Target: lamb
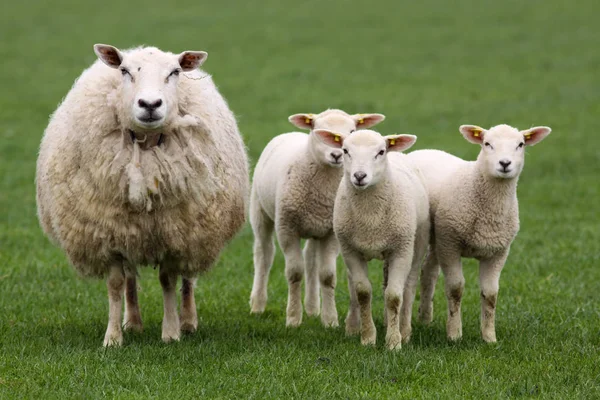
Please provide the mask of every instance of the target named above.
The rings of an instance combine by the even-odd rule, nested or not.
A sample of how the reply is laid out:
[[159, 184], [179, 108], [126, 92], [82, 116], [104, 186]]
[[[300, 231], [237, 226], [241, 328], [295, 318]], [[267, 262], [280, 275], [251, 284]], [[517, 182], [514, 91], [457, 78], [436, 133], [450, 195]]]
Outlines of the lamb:
[[376, 341], [376, 332], [371, 313], [371, 300], [372, 290], [367, 273], [367, 261], [375, 259], [384, 259], [384, 287], [387, 330], [386, 345], [391, 350], [400, 349], [402, 341], [408, 342], [410, 338], [412, 308], [419, 269], [427, 248], [430, 228], [427, 193], [419, 175], [406, 160], [406, 155], [396, 153], [407, 149], [415, 143], [416, 137], [412, 135], [391, 135], [383, 137], [378, 133], [370, 130], [360, 130], [346, 138], [338, 133], [326, 130], [316, 130], [316, 134], [328, 145], [344, 151], [344, 176], [340, 183], [335, 201], [333, 222], [334, 232], [339, 241], [343, 258], [347, 266], [350, 297], [350, 307], [346, 321], [346, 333], [350, 335], [360, 332], [362, 345], [374, 345]]
[[[160, 265], [159, 276], [164, 298], [163, 341], [180, 340], [181, 331], [194, 332], [198, 323], [193, 288], [198, 274], [210, 268], [227, 242], [239, 231], [245, 220], [249, 183], [248, 162], [244, 145], [233, 114], [208, 75], [197, 68], [206, 60], [207, 52], [187, 51], [177, 55], [151, 47], [140, 47], [124, 51], [108, 45], [97, 44], [93, 48], [99, 59], [79, 77], [52, 117], [41, 141], [36, 178], [38, 215], [43, 230], [51, 240], [63, 249], [76, 270], [85, 277], [107, 277], [109, 314], [104, 346], [122, 345], [123, 337], [120, 322], [123, 292], [127, 295], [123, 328], [140, 331], [143, 327], [137, 299], [137, 267], [141, 265]], [[181, 317], [177, 315], [176, 285], [179, 274], [182, 278]]]
[[480, 145], [481, 150], [476, 161], [466, 161], [441, 151], [423, 150], [410, 153], [408, 157], [423, 173], [430, 199], [430, 209], [433, 227], [430, 252], [424, 265], [421, 280], [421, 292], [420, 319], [427, 323], [432, 321], [433, 295], [440, 265], [445, 277], [445, 288], [448, 304], [447, 335], [451, 341], [462, 337], [461, 302], [465, 282], [462, 270], [461, 257], [475, 258], [479, 261], [481, 300], [481, 331], [484, 342], [496, 342], [495, 317], [500, 275], [509, 253], [510, 246], [519, 229], [518, 203], [516, 194], [518, 177], [523, 168], [525, 147], [537, 144], [551, 132], [550, 128], [542, 126], [520, 131], [507, 125], [498, 125], [487, 130], [475, 125], [462, 125], [459, 130], [469, 142]]
[[[336, 261], [339, 250], [332, 226], [333, 204], [341, 176], [342, 152], [338, 149], [331, 149], [316, 138], [312, 132], [308, 135], [296, 131], [280, 135], [271, 140], [262, 153], [256, 167], [251, 191], [250, 210], [250, 220], [254, 235], [254, 280], [250, 301], [251, 313], [262, 313], [266, 307], [268, 278], [274, 256], [273, 231], [277, 234], [277, 239], [285, 257], [285, 271], [289, 287], [286, 321], [286, 325], [294, 327], [302, 323], [301, 285], [303, 269], [306, 275], [305, 306], [308, 316], [319, 316], [319, 280], [322, 294], [322, 305], [321, 322], [328, 327], [339, 326], [334, 294], [336, 285]], [[312, 130], [320, 128], [334, 129], [344, 135], [349, 134], [359, 127], [370, 127], [384, 120], [384, 116], [380, 114], [364, 114], [350, 115], [340, 110], [331, 109], [318, 114], [296, 114], [289, 117], [289, 121], [299, 128]], [[301, 249], [301, 238], [307, 239], [303, 255]]]

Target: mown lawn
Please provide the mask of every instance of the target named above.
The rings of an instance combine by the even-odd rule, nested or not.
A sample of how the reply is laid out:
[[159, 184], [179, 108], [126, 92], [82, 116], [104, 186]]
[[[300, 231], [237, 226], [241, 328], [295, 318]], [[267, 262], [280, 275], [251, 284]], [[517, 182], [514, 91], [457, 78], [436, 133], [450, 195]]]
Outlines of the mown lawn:
[[[566, 2], [557, 0], [507, 1], [308, 1], [214, 2], [116, 1], [89, 2], [71, 1], [4, 2], [0, 8], [0, 350], [0, 398], [307, 398], [600, 398], [600, 135], [597, 124], [600, 113], [600, 30], [597, 19], [600, 5], [596, 0]], [[140, 295], [145, 331], [142, 335], [126, 334], [124, 348], [104, 349], [101, 345], [108, 317], [105, 283], [79, 279], [60, 250], [50, 245], [39, 229], [35, 212], [34, 177], [37, 148], [49, 116], [81, 71], [95, 59], [91, 46], [98, 41], [124, 48], [143, 43], [178, 52], [186, 49], [205, 50], [210, 54], [206, 66], [235, 112], [254, 162], [271, 136], [293, 129], [286, 116], [299, 112], [318, 112], [331, 106], [353, 112], [382, 112], [388, 119], [378, 128], [384, 133], [412, 133], [420, 137], [414, 149], [439, 148], [472, 159], [478, 151], [458, 134], [458, 125], [468, 123], [486, 127], [504, 122], [521, 128], [550, 125], [554, 132], [545, 142], [529, 150], [519, 189], [521, 228], [502, 276], [497, 322], [499, 344], [486, 346], [479, 337], [479, 293], [475, 263], [465, 262], [467, 285], [463, 306], [464, 338], [454, 345], [445, 340], [445, 301], [440, 280], [435, 300], [435, 320], [429, 328], [415, 322], [412, 342], [396, 354], [384, 350], [382, 291], [375, 291], [374, 311], [378, 334], [377, 348], [362, 348], [357, 338], [346, 338], [342, 329], [324, 330], [317, 319], [307, 319], [299, 329], [285, 329], [286, 290], [281, 253], [277, 255], [270, 282], [268, 311], [262, 316], [250, 316], [248, 302], [252, 281], [252, 233], [247, 226], [224, 252], [217, 266], [199, 281], [196, 294], [201, 321], [199, 332], [169, 346], [161, 343], [162, 295], [155, 270], [143, 270]], [[341, 322], [348, 308], [344, 265], [339, 262], [337, 299]], [[373, 286], [380, 287], [382, 275], [379, 262], [370, 269]]]

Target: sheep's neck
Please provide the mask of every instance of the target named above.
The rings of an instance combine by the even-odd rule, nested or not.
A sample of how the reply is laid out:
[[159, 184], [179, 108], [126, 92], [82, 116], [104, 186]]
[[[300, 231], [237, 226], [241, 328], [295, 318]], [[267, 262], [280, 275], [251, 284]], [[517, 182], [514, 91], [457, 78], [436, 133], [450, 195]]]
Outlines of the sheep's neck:
[[516, 203], [517, 196], [516, 195], [518, 181], [518, 177], [507, 179], [492, 177], [484, 173], [484, 169], [482, 165], [476, 165], [474, 169], [473, 184], [473, 190], [472, 194], [475, 199], [475, 203], [491, 209], [505, 209], [509, 208]]

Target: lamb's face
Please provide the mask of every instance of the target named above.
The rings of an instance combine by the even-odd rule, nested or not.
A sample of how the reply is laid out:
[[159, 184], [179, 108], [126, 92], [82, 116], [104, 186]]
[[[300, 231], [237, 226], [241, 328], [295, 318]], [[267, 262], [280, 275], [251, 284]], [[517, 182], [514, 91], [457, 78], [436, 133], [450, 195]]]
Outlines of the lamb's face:
[[357, 129], [364, 126], [372, 126], [384, 120], [385, 116], [378, 114], [362, 114], [350, 115], [340, 110], [327, 110], [317, 115], [309, 114], [296, 114], [289, 117], [290, 122], [300, 128], [311, 129], [310, 146], [313, 155], [317, 161], [337, 168], [341, 167], [343, 158], [341, 149], [329, 146], [322, 141], [316, 138], [314, 131], [320, 129], [338, 133], [341, 137], [347, 137]]
[[207, 57], [206, 52], [185, 52], [178, 55], [163, 52], [155, 48], [143, 48], [124, 53], [111, 46], [103, 45], [95, 45], [94, 49], [99, 58], [106, 64], [111, 67], [119, 70], [122, 76], [120, 91], [121, 106], [128, 125], [134, 130], [161, 130], [170, 117], [178, 111], [178, 84], [180, 72], [195, 70]]
[[507, 125], [499, 125], [486, 130], [477, 126], [469, 125], [465, 125], [460, 128], [461, 132], [468, 140], [481, 146], [481, 151], [478, 159], [483, 165], [488, 176], [504, 179], [510, 179], [518, 177], [522, 170], [524, 165], [525, 146], [532, 145], [537, 143], [550, 133], [550, 128], [544, 127], [537, 127], [522, 131]]
[[315, 130], [314, 134], [330, 147], [342, 149], [344, 172], [345, 177], [356, 189], [363, 190], [375, 185], [385, 177], [388, 168], [387, 153], [391, 151], [402, 151], [412, 146], [416, 142], [416, 137], [412, 135], [391, 135], [383, 137], [379, 133], [369, 130], [360, 130], [345, 138], [338, 133], [325, 130]]

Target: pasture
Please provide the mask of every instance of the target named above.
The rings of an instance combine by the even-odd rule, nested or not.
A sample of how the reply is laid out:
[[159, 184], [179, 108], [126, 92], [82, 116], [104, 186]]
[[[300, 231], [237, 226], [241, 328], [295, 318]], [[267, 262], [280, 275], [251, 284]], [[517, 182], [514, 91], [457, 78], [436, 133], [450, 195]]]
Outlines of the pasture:
[[[0, 26], [0, 398], [439, 398], [599, 398], [600, 386], [600, 136], [597, 131], [600, 102], [598, 1], [519, 1], [346, 1], [176, 2], [149, 0], [142, 2], [60, 0], [53, 2], [7, 2], [1, 6]], [[478, 273], [473, 260], [464, 261], [466, 289], [463, 299], [463, 340], [450, 344], [445, 337], [446, 304], [442, 277], [438, 283], [432, 326], [422, 326], [413, 315], [413, 339], [397, 353], [384, 348], [382, 263], [371, 262], [370, 276], [374, 289], [373, 313], [378, 332], [376, 348], [364, 348], [357, 337], [346, 338], [343, 329], [325, 330], [317, 318], [306, 318], [299, 329], [285, 329], [286, 284], [283, 258], [279, 250], [271, 273], [267, 311], [261, 316], [250, 315], [248, 302], [252, 283], [252, 234], [248, 224], [224, 251], [217, 265], [197, 282], [196, 297], [200, 321], [198, 333], [168, 345], [161, 343], [162, 295], [155, 269], [142, 270], [140, 300], [145, 333], [126, 333], [123, 348], [101, 348], [107, 320], [106, 283], [79, 279], [61, 251], [44, 238], [36, 218], [34, 175], [38, 145], [49, 117], [81, 71], [94, 61], [93, 43], [107, 43], [123, 48], [146, 43], [169, 51], [204, 50], [210, 54], [203, 68], [211, 74], [236, 115], [253, 164], [271, 137], [294, 129], [287, 119], [290, 114], [340, 108], [352, 113], [379, 112], [388, 116], [376, 129], [384, 134], [409, 133], [419, 136], [413, 149], [436, 148], [473, 160], [479, 151], [458, 133], [459, 124], [474, 124], [488, 127], [504, 122], [523, 129], [538, 125], [549, 125], [554, 131], [543, 143], [528, 150], [519, 188], [521, 229], [501, 277], [496, 326], [499, 342], [489, 346], [480, 339]], [[348, 307], [345, 266], [339, 259], [336, 297], [341, 326]]]

